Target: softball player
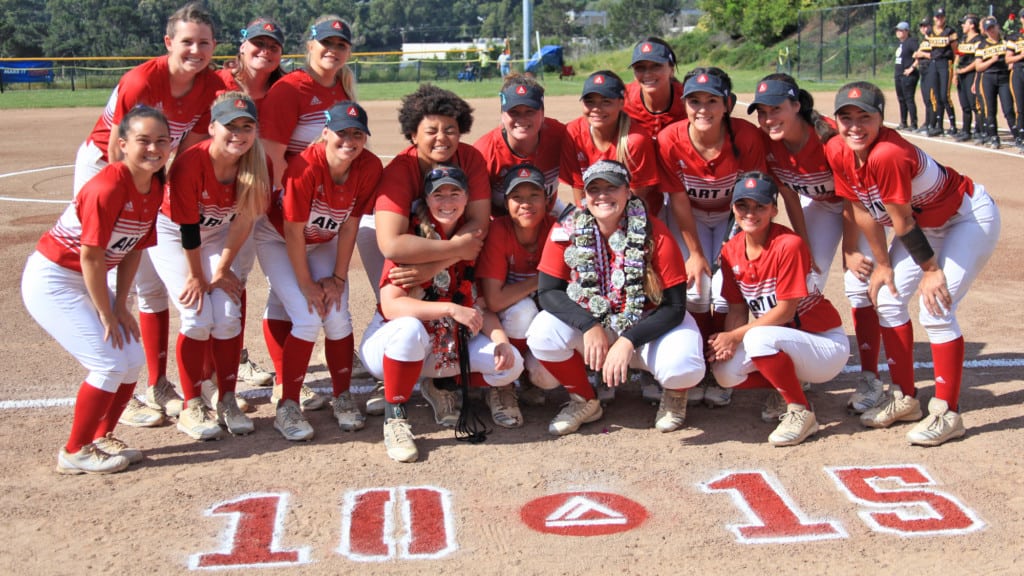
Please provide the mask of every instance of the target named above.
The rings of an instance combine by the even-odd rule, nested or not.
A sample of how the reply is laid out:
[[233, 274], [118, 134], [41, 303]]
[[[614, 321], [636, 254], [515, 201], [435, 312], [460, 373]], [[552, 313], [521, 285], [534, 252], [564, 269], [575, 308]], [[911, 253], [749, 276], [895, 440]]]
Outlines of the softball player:
[[245, 92], [256, 104], [259, 111], [271, 86], [285, 75], [280, 65], [285, 38], [283, 29], [273, 20], [264, 18], [257, 18], [240, 32], [239, 52], [233, 67], [217, 70], [218, 74], [228, 89]]
[[959, 39], [955, 29], [946, 24], [945, 8], [937, 8], [933, 14], [933, 22], [926, 37], [931, 47], [931, 66], [929, 72], [933, 78], [933, 86], [935, 118], [932, 131], [927, 134], [931, 136], [941, 136], [943, 132], [943, 116], [948, 115], [950, 123], [950, 128], [946, 135], [956, 136], [956, 128], [955, 113], [949, 97], [951, 83], [950, 78], [952, 71], [953, 62], [957, 49]]
[[[389, 273], [397, 265], [389, 259], [381, 278], [381, 302], [378, 310], [366, 331], [360, 348], [370, 373], [384, 381], [386, 399], [384, 437], [388, 457], [400, 462], [411, 462], [419, 458], [405, 406], [418, 379], [452, 377], [460, 373], [460, 348], [457, 333], [462, 325], [472, 334], [468, 344], [468, 364], [476, 384], [507, 389], [523, 370], [522, 357], [508, 341], [493, 313], [483, 313], [476, 307], [472, 277], [472, 261], [462, 260], [454, 262], [423, 283], [413, 286], [400, 287], [391, 281]], [[470, 197], [467, 175], [456, 166], [439, 165], [426, 172], [423, 201], [417, 203], [410, 216], [410, 231], [423, 238], [443, 241], [459, 232]], [[428, 379], [421, 387], [421, 392], [434, 408], [436, 422], [454, 427], [459, 419], [459, 409], [453, 404], [438, 404], [448, 398], [432, 394], [433, 385]], [[498, 413], [496, 404], [491, 403], [495, 422], [504, 425], [522, 425], [518, 409]]]
[[910, 26], [908, 22], [899, 22], [895, 29], [895, 34], [899, 42], [895, 52], [894, 65], [894, 84], [899, 104], [899, 130], [918, 130], [918, 112], [915, 97], [916, 87], [919, 77], [916, 65], [911, 55], [917, 51], [918, 41], [910, 35]]
[[[412, 144], [397, 155], [385, 169], [378, 192], [374, 214], [378, 248], [384, 257], [398, 264], [388, 272], [388, 281], [399, 288], [413, 289], [459, 261], [476, 261], [486, 236], [490, 220], [491, 191], [485, 161], [478, 149], [460, 141], [462, 134], [468, 133], [473, 124], [472, 109], [465, 100], [451, 92], [425, 83], [413, 93], [404, 97], [399, 112], [400, 130]], [[409, 221], [415, 201], [422, 195], [424, 177], [434, 168], [441, 165], [457, 166], [467, 176], [469, 199], [460, 228], [446, 239], [423, 238], [409, 232]], [[456, 403], [455, 391], [436, 387], [428, 380], [421, 389], [426, 397], [440, 414], [438, 421], [453, 422], [458, 416], [451, 408]]]
[[849, 346], [838, 312], [822, 294], [811, 277], [813, 263], [810, 252], [803, 240], [789, 229], [771, 221], [778, 213], [776, 185], [766, 173], [750, 172], [739, 176], [732, 195], [732, 208], [739, 231], [721, 250], [722, 295], [730, 304], [725, 330], [709, 338], [707, 351], [717, 382], [726, 387], [770, 384], [784, 399], [786, 407], [768, 441], [774, 446], [789, 446], [798, 444], [818, 430], [816, 418], [802, 388], [802, 382], [823, 383], [840, 374], [849, 354]]
[[[172, 136], [166, 119], [160, 111], [141, 106], [122, 115], [114, 143], [121, 159], [105, 167], [83, 187], [52, 229], [43, 235], [27, 262], [22, 279], [22, 294], [25, 306], [34, 319], [90, 372], [79, 388], [69, 440], [58, 454], [57, 471], [62, 474], [115, 473], [142, 459], [143, 455], [112, 435], [122, 411], [131, 398], [144, 358], [139, 338], [139, 328], [128, 307], [128, 296], [142, 251], [157, 241], [153, 228], [161, 200], [164, 181], [163, 168], [171, 152]], [[117, 268], [116, 292], [108, 287], [106, 272]]]
[[[1011, 93], [1014, 99], [1016, 114], [1016, 125], [1010, 130], [1014, 132], [1014, 143], [1020, 150], [1024, 152], [1024, 29], [1019, 27], [1007, 36], [1009, 51], [1006, 56], [1006, 61], [1010, 68], [1010, 81]], [[1024, 9], [1020, 9], [1019, 18], [1020, 22], [1024, 23]]]
[[870, 248], [859, 232], [852, 218], [844, 218], [842, 199], [836, 196], [834, 178], [824, 153], [824, 142], [836, 135], [835, 123], [821, 116], [814, 108], [813, 98], [789, 75], [773, 73], [758, 83], [753, 101], [748, 108], [748, 113], [756, 111], [758, 121], [767, 138], [767, 163], [769, 172], [777, 181], [794, 231], [802, 238], [812, 255], [809, 280], [817, 292], [823, 293], [829, 271], [841, 240], [843, 244], [845, 291], [850, 302], [861, 366], [857, 389], [847, 404], [854, 412], [861, 413], [877, 404], [883, 396], [884, 387], [878, 376], [878, 361], [880, 338], [878, 317], [869, 297], [866, 279], [872, 271]]
[[309, 440], [314, 432], [299, 409], [300, 392], [316, 338], [322, 328], [325, 334], [326, 358], [332, 381], [334, 414], [341, 430], [354, 431], [363, 428], [366, 419], [352, 401], [349, 389], [354, 351], [351, 318], [348, 306], [348, 271], [360, 218], [371, 206], [383, 167], [378, 157], [364, 147], [369, 134], [366, 112], [356, 102], [344, 101], [328, 109], [326, 124], [322, 129], [322, 142], [316, 142], [290, 161], [284, 177], [285, 189], [279, 200], [273, 204], [268, 218], [257, 223], [255, 236], [259, 261], [274, 292], [281, 301], [293, 325], [283, 345], [282, 390], [274, 425], [287, 440]]
[[956, 69], [958, 94], [963, 117], [962, 129], [956, 137], [957, 142], [966, 142], [972, 138], [972, 117], [977, 115], [977, 124], [975, 128], [980, 131], [984, 130], [981, 115], [977, 113], [976, 70], [977, 55], [983, 37], [979, 34], [979, 17], [973, 14], [966, 14], [962, 22], [962, 29], [964, 41], [959, 43], [957, 49], [958, 56]]
[[928, 135], [934, 131], [933, 127], [936, 121], [936, 102], [934, 96], [935, 76], [932, 70], [931, 52], [932, 48], [928, 39], [932, 22], [927, 18], [923, 18], [919, 23], [919, 32], [922, 37], [917, 51], [913, 53], [916, 65], [920, 73], [920, 90], [925, 112], [925, 121], [921, 126], [917, 133]]
[[[731, 80], [723, 70], [713, 67], [692, 69], [685, 77], [683, 95], [689, 118], [668, 126], [658, 136], [658, 153], [662, 174], [661, 189], [669, 194], [669, 211], [667, 222], [686, 258], [686, 274], [690, 281], [687, 309], [694, 317], [705, 339], [716, 331], [711, 315], [712, 298], [711, 263], [717, 262], [719, 250], [733, 228], [729, 213], [730, 195], [738, 173], [752, 170], [765, 171], [765, 142], [760, 130], [747, 121], [729, 117], [735, 101]], [[731, 391], [709, 383], [709, 387], [691, 391], [691, 402], [704, 401], [708, 405], [723, 406], [731, 401]], [[726, 304], [720, 301], [718, 311], [724, 315]]]
[[[176, 349], [184, 406], [176, 427], [197, 441], [219, 437], [222, 427], [235, 435], [250, 434], [254, 429], [252, 421], [242, 412], [235, 399], [238, 359], [242, 347], [241, 298], [253, 258], [242, 253], [255, 250], [250, 238], [255, 220], [267, 210], [270, 188], [266, 157], [258, 141], [256, 104], [242, 92], [227, 92], [217, 98], [211, 108], [210, 138], [177, 155], [170, 173], [166, 197], [157, 224], [159, 244], [150, 250], [150, 257], [161, 279], [171, 294], [181, 320]], [[206, 412], [199, 385], [204, 378], [204, 361], [209, 349], [217, 376], [217, 400], [211, 400], [216, 410], [215, 419]]]
[[[318, 18], [310, 29], [306, 50], [306, 66], [286, 75], [271, 87], [262, 105], [265, 112], [260, 118], [260, 133], [263, 146], [275, 167], [273, 175], [274, 189], [281, 190], [284, 172], [289, 160], [300, 153], [322, 133], [326, 120], [326, 112], [334, 105], [342, 101], [355, 100], [355, 76], [346, 64], [351, 54], [352, 32], [350, 26], [338, 16], [326, 15]], [[272, 289], [269, 295], [263, 326], [266, 344], [277, 375], [277, 382], [272, 399], [280, 398], [280, 388], [283, 376], [284, 342], [293, 327], [281, 302], [283, 298]], [[303, 383], [299, 395], [304, 410], [315, 410], [324, 407], [324, 399]]]
[[683, 86], [675, 77], [676, 56], [668, 43], [657, 37], [647, 37], [634, 46], [630, 67], [633, 71], [634, 81], [626, 85], [624, 111], [635, 124], [643, 128], [653, 137], [669, 124], [686, 118], [686, 111], [682, 96]]
[[[956, 309], [995, 248], [1000, 230], [1000, 213], [983, 187], [941, 164], [882, 124], [885, 98], [877, 87], [867, 82], [853, 82], [838, 91], [835, 106], [840, 136], [826, 144], [826, 154], [835, 175], [837, 194], [850, 201], [859, 226], [868, 240], [876, 263], [870, 278], [870, 293], [878, 310], [893, 386], [881, 404], [861, 415], [861, 422], [870, 427], [886, 427], [898, 421], [916, 421], [922, 416], [914, 382], [913, 337], [908, 308], [913, 293], [920, 288], [920, 319], [931, 343], [935, 377], [935, 395], [928, 404], [929, 415], [906, 434], [911, 443], [930, 446], [964, 435], [964, 427], [958, 411], [964, 356], [964, 341], [956, 316]], [[887, 247], [883, 227], [891, 227], [898, 241]]]
[[[217, 70], [218, 74], [229, 90], [241, 91], [248, 95], [256, 104], [258, 112], [271, 85], [285, 75], [280, 65], [284, 41], [284, 31], [274, 20], [263, 18], [257, 18], [241, 30], [239, 52], [233, 66]], [[243, 345], [237, 375], [237, 379], [256, 386], [271, 386], [274, 380], [273, 375], [263, 370], [249, 357], [247, 350]], [[242, 300], [242, 331], [244, 335], [247, 295], [243, 289]], [[244, 250], [242, 256], [255, 259], [255, 250]], [[253, 261], [239, 264], [251, 271]]]
[[[528, 404], [542, 405], [547, 401], [543, 390], [556, 388], [558, 384], [528, 352], [526, 341], [527, 330], [539, 311], [536, 299], [537, 285], [537, 269], [543, 246], [555, 219], [547, 210], [553, 191], [547, 188], [545, 175], [541, 169], [531, 164], [519, 164], [508, 169], [503, 181], [506, 214], [493, 220], [476, 266], [476, 277], [487, 309], [497, 314], [505, 333], [524, 359], [530, 378], [521, 380], [520, 394]], [[487, 399], [497, 425], [505, 427], [517, 427], [523, 424], [514, 387], [491, 388]]]
[[982, 27], [986, 36], [977, 57], [981, 59], [976, 64], [976, 70], [982, 74], [981, 87], [986, 113], [986, 123], [988, 140], [986, 144], [993, 149], [1001, 148], [997, 119], [997, 98], [1001, 106], [1008, 128], [1014, 129], [1017, 121], [1010, 89], [1009, 69], [1006, 60], [1009, 48], [1008, 43], [1003, 39], [999, 23], [994, 17], [988, 16], [982, 22]]
[[584, 198], [582, 174], [591, 165], [600, 160], [614, 160], [628, 166], [634, 176], [631, 182], [632, 192], [646, 202], [655, 216], [660, 210], [660, 204], [650, 205], [657, 197], [648, 198], [648, 193], [653, 193], [658, 182], [657, 157], [650, 135], [642, 127], [633, 125], [630, 118], [623, 110], [625, 102], [625, 85], [615, 73], [605, 70], [591, 74], [584, 83], [581, 99], [584, 115], [566, 124], [567, 136], [562, 152], [561, 169], [565, 179], [572, 185], [575, 205], [580, 206]]
[[[107, 164], [120, 159], [118, 147], [107, 145], [118, 140], [118, 126], [125, 114], [140, 104], [160, 109], [166, 114], [171, 132], [171, 152], [186, 149], [207, 136], [210, 106], [218, 92], [224, 89], [223, 83], [209, 65], [215, 46], [215, 28], [211, 15], [198, 3], [190, 3], [175, 12], [168, 18], [165, 42], [168, 54], [148, 61], [127, 72], [119, 81], [87, 140], [80, 146], [76, 158], [74, 181], [75, 194]], [[147, 396], [152, 396], [156, 385], [161, 387], [160, 396], [176, 395], [173, 385], [166, 380], [169, 322], [169, 304], [166, 292], [145, 252], [135, 279], [140, 328], [143, 338], [148, 376]], [[148, 407], [133, 397], [123, 415], [123, 423], [138, 426], [156, 426], [163, 421], [163, 411], [174, 416], [180, 409], [180, 402], [172, 398], [170, 403], [157, 404], [147, 400]]]
[[555, 199], [560, 173], [560, 157], [566, 136], [565, 126], [558, 120], [544, 116], [544, 89], [535, 79], [518, 73], [505, 77], [500, 94], [501, 106], [500, 126], [488, 132], [475, 142], [474, 146], [483, 156], [490, 182], [492, 213], [496, 215], [506, 214], [506, 199], [505, 178], [511, 167], [523, 163], [529, 163], [540, 169], [544, 176], [544, 188], [549, 199]]
[[592, 164], [583, 175], [586, 203], [559, 226], [553, 227], [538, 266], [538, 296], [543, 310], [528, 327], [527, 342], [531, 352], [569, 393], [570, 401], [552, 421], [548, 432], [560, 436], [577, 431], [582, 424], [597, 421], [604, 412], [587, 378], [586, 367], [601, 372], [606, 385], [614, 388], [626, 382], [629, 368], [649, 372], [663, 389], [654, 427], [663, 433], [679, 429], [684, 424], [687, 392], [702, 380], [705, 370], [700, 333], [692, 317], [686, 313], [686, 274], [679, 249], [666, 227], [659, 219], [648, 217], [644, 202], [630, 192], [630, 173], [624, 164], [603, 159]]

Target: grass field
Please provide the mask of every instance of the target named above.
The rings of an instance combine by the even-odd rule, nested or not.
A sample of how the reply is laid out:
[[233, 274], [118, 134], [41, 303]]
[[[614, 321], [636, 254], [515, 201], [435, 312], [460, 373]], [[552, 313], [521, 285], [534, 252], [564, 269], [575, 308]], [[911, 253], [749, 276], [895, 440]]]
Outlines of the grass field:
[[[0, 109], [66, 108], [81, 107], [103, 107], [110, 95], [110, 89], [80, 89], [46, 88], [36, 85], [11, 85], [0, 96]], [[379, 100], [397, 100], [416, 89], [417, 82], [368, 83], [359, 84], [359, 99], [368, 101]], [[461, 82], [454, 80], [443, 80], [436, 83], [457, 93], [464, 98], [482, 98], [497, 96], [502, 83], [495, 78], [476, 82]], [[560, 80], [556, 74], [548, 73], [541, 80], [549, 96], [578, 95], [589, 71], [579, 71], [576, 76]], [[774, 70], [730, 70], [736, 92], [751, 93], [758, 80]], [[811, 91], [834, 90], [846, 82], [839, 81], [823, 83], [804, 81], [804, 87]], [[892, 79], [887, 75], [872, 79], [884, 89], [892, 88]], [[677, 77], [682, 78], [686, 71], [691, 69], [696, 65], [688, 65], [677, 68]], [[631, 80], [631, 75], [627, 69], [620, 73], [627, 82]]]

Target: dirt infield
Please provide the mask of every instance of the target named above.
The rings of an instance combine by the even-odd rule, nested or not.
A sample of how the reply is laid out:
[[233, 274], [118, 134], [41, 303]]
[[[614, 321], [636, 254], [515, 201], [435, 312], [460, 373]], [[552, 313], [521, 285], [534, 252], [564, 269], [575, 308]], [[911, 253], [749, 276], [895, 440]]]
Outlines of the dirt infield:
[[[170, 425], [154, 429], [119, 428], [118, 434], [147, 457], [125, 473], [106, 477], [61, 477], [52, 470], [71, 423], [70, 402], [84, 371], [26, 315], [20, 296], [20, 273], [40, 234], [54, 222], [70, 196], [73, 155], [100, 113], [99, 109], [0, 111], [0, 291], [0, 367], [0, 506], [7, 520], [0, 525], [0, 572], [9, 574], [172, 573], [225, 566], [235, 572], [326, 574], [353, 573], [620, 574], [798, 572], [923, 574], [936, 571], [981, 574], [1020, 574], [1023, 561], [1024, 497], [1017, 488], [1024, 474], [1021, 403], [1024, 399], [1020, 257], [1024, 241], [1016, 216], [1024, 214], [1020, 186], [1024, 156], [914, 137], [933, 157], [983, 182], [1000, 207], [1004, 226], [998, 249], [959, 311], [968, 347], [962, 401], [967, 437], [930, 450], [907, 445], [906, 426], [867, 431], [843, 407], [854, 382], [849, 373], [809, 392], [822, 429], [814, 438], [794, 448], [771, 448], [765, 440], [774, 426], [759, 420], [763, 391], [737, 391], [732, 405], [723, 409], [691, 408], [684, 431], [662, 435], [652, 428], [654, 411], [634, 389], [622, 389], [601, 420], [566, 438], [551, 438], [545, 429], [565, 395], [553, 392], [546, 407], [523, 409], [528, 424], [520, 430], [497, 429], [482, 446], [460, 443], [434, 423], [427, 403], [415, 397], [409, 411], [422, 459], [410, 466], [392, 462], [384, 452], [380, 419], [371, 417], [365, 431], [340, 433], [328, 410], [309, 414], [318, 436], [309, 444], [289, 444], [272, 428], [273, 410], [263, 389], [243, 391], [256, 405], [254, 435], [205, 443], [193, 442]], [[371, 148], [386, 160], [406, 144], [397, 132], [396, 102], [370, 102]], [[251, 276], [246, 341], [253, 359], [269, 367], [258, 322], [267, 286], [258, 271]], [[374, 300], [361, 270], [353, 271], [352, 311], [358, 340], [370, 318]], [[472, 101], [478, 113], [470, 142], [497, 124], [498, 101]], [[547, 114], [565, 121], [580, 113], [575, 97], [549, 98]], [[827, 291], [853, 334], [836, 262]], [[916, 370], [925, 401], [932, 396], [930, 363]], [[923, 330], [915, 326], [919, 362], [931, 359]], [[316, 365], [306, 382], [329, 387], [324, 367]], [[829, 109], [831, 94], [821, 94], [819, 108]]]

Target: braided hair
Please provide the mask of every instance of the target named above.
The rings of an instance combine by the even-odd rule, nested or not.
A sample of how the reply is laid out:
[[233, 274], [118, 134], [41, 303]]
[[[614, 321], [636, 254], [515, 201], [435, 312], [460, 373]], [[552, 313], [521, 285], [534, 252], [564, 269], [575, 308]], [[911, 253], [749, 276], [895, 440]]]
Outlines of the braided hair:
[[725, 88], [726, 93], [725, 112], [723, 121], [726, 133], [731, 145], [734, 156], [738, 159], [740, 156], [739, 148], [735, 140], [733, 130], [731, 123], [731, 112], [737, 101], [735, 93], [733, 91], [733, 85], [730, 77], [725, 71], [717, 67], [697, 67], [690, 71], [684, 76], [683, 83], [696, 76], [703, 74], [716, 77], [721, 80]]

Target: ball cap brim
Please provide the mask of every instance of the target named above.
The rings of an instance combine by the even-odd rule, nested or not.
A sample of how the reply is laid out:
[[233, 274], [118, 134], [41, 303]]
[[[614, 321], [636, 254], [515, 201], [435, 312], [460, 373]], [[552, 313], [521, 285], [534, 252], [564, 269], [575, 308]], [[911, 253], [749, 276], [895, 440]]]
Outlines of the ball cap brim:
[[247, 118], [257, 122], [257, 109], [254, 103], [250, 100], [246, 98], [237, 98], [233, 100], [225, 100], [215, 105], [211, 110], [211, 120], [225, 126], [231, 122], [239, 118]]
[[854, 106], [866, 112], [884, 114], [884, 104], [879, 95], [871, 91], [856, 87], [848, 87], [840, 90], [836, 95], [834, 109], [834, 113], [838, 113], [843, 108], [847, 106]]
[[755, 90], [755, 95], [754, 99], [747, 109], [748, 114], [753, 113], [756, 109], [757, 104], [772, 106], [777, 106], [788, 100], [798, 100], [798, 88], [793, 84], [779, 80], [765, 80], [760, 82]]
[[586, 169], [583, 174], [584, 188], [588, 187], [593, 182], [599, 180], [604, 180], [614, 185], [618, 186], [627, 185], [630, 181], [631, 177], [627, 168], [619, 162], [607, 160], [600, 160]]
[[368, 128], [368, 119], [367, 114], [363, 108], [358, 104], [352, 101], [342, 101], [331, 107], [326, 113], [326, 127], [333, 132], [338, 132], [350, 128], [356, 128], [370, 136], [371, 134]]
[[739, 175], [733, 189], [732, 205], [740, 201], [746, 199], [750, 199], [761, 205], [769, 205], [777, 203], [778, 190], [776, 185], [770, 177], [760, 172], [752, 172]]
[[504, 178], [503, 189], [506, 197], [512, 193], [515, 188], [521, 184], [527, 183], [535, 186], [545, 191], [545, 180], [543, 172], [538, 168], [531, 164], [519, 164], [509, 169]]
[[444, 185], [449, 184], [454, 186], [463, 191], [468, 191], [467, 177], [464, 172], [457, 166], [445, 165], [441, 165], [434, 168], [427, 173], [424, 180], [424, 193], [428, 196], [436, 191]]

